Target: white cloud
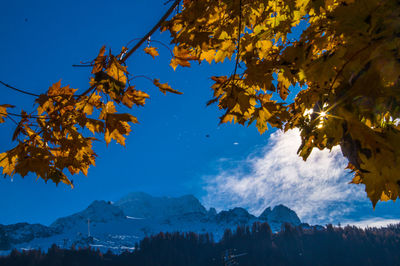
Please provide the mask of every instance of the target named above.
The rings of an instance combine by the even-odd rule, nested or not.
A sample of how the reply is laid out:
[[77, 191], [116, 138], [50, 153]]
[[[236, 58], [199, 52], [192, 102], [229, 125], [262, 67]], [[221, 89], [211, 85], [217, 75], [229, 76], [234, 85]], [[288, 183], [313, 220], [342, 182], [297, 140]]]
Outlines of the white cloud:
[[285, 133], [279, 131], [271, 135], [267, 146], [256, 156], [250, 156], [232, 169], [221, 169], [217, 175], [205, 178], [206, 184], [204, 188], [207, 194], [201, 199], [205, 205], [223, 209], [239, 206], [247, 208], [251, 213], [258, 215], [268, 206], [283, 204], [296, 211], [302, 221], [313, 223], [327, 223], [336, 221], [353, 210], [357, 202], [365, 201], [365, 194], [363, 186], [349, 185], [351, 178], [348, 171], [344, 170], [347, 164], [341, 153], [340, 148], [336, 147], [330, 152], [326, 150], [322, 151], [314, 149], [306, 163], [296, 154], [301, 142], [298, 130], [292, 130]]
[[351, 225], [363, 228], [372, 227], [376, 227], [378, 228], [383, 227], [387, 227], [387, 226], [392, 224], [396, 224], [400, 223], [400, 219], [392, 219], [376, 218], [372, 218], [370, 219], [359, 221], [349, 221], [343, 222], [342, 226], [347, 225]]

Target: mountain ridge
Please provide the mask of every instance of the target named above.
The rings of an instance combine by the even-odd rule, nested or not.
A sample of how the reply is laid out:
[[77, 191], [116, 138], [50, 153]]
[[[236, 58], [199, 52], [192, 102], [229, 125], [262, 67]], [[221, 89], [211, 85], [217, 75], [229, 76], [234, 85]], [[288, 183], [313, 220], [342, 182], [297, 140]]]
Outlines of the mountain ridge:
[[112, 249], [116, 252], [120, 252], [125, 249], [132, 249], [135, 242], [147, 236], [161, 232], [181, 232], [212, 233], [216, 240], [221, 238], [225, 229], [233, 229], [239, 225], [250, 225], [256, 222], [268, 222], [273, 231], [279, 231], [285, 222], [297, 226], [302, 223], [294, 211], [283, 205], [275, 206], [272, 210], [269, 206], [257, 217], [249, 213], [246, 209], [239, 207], [218, 212], [214, 208], [206, 209], [194, 195], [185, 195], [178, 197], [155, 197], [143, 192], [132, 192], [115, 202], [100, 200], [93, 201], [88, 207], [81, 211], [68, 216], [58, 218], [49, 226], [37, 224], [33, 225], [28, 224], [0, 225], [0, 250], [9, 250], [13, 248], [25, 249], [38, 248], [45, 249], [54, 244], [64, 247], [77, 246], [93, 246], [104, 250]]

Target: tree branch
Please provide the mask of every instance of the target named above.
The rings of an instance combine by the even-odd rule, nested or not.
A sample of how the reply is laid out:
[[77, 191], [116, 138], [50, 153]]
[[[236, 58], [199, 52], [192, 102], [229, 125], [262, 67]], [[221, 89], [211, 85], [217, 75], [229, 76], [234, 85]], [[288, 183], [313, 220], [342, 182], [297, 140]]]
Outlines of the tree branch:
[[153, 28], [137, 43], [134, 47], [130, 49], [120, 61], [123, 63], [143, 44], [161, 25], [169, 16], [180, 2], [182, 0], [175, 0], [171, 7], [167, 10], [167, 11]]
[[24, 90], [18, 89], [12, 86], [1, 81], [0, 80], [0, 84], [2, 84], [2, 85], [18, 92], [29, 95], [37, 97], [39, 97], [39, 95], [37, 94], [32, 93]]

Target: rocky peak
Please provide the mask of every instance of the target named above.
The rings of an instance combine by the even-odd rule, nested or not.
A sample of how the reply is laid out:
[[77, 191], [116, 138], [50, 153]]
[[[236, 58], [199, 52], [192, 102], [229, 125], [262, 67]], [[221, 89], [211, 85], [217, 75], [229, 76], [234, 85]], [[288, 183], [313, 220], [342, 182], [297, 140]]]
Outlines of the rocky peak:
[[208, 212], [208, 215], [211, 216], [216, 216], [217, 214], [216, 209], [212, 207], [211, 207]]
[[268, 219], [268, 217], [272, 211], [271, 208], [272, 207], [269, 207], [265, 209], [258, 218], [261, 220], [267, 221]]
[[217, 214], [216, 218], [217, 222], [221, 223], [234, 224], [244, 224], [248, 223], [251, 219], [255, 219], [255, 216], [254, 216], [250, 214], [245, 209], [238, 207], [233, 208], [235, 209], [231, 209], [228, 211], [221, 211], [221, 212]]
[[297, 226], [301, 224], [301, 222], [299, 218], [295, 212], [289, 208], [283, 205], [277, 205], [271, 210], [270, 206], [266, 209], [264, 211], [259, 217], [260, 220], [268, 221], [270, 223], [283, 223], [287, 222]]

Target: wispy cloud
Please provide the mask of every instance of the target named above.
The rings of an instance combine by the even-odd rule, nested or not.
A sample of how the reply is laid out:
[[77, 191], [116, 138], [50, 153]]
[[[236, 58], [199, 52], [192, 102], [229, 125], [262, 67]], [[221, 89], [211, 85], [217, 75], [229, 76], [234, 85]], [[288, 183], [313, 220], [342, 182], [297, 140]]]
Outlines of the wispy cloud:
[[[344, 170], [347, 164], [342, 155], [339, 147], [334, 148], [331, 152], [327, 150], [321, 151], [315, 149], [305, 163], [297, 154], [297, 150], [301, 142], [298, 130], [292, 130], [285, 133], [277, 132], [271, 135], [267, 146], [263, 148], [257, 156], [250, 156], [246, 159], [238, 163], [236, 167], [225, 167], [216, 175], [205, 178], [205, 187], [206, 195], [201, 199], [206, 206], [214, 206], [220, 209], [224, 209], [239, 206], [245, 207], [252, 213], [258, 215], [268, 206], [283, 204], [296, 211], [302, 220], [311, 223], [325, 223], [337, 221], [347, 213], [352, 212], [358, 203], [365, 202], [366, 197], [363, 186], [349, 185], [351, 178], [348, 171]], [[229, 162], [221, 162], [222, 166]]]
[[383, 227], [387, 227], [387, 226], [392, 224], [396, 224], [400, 223], [400, 219], [392, 219], [376, 218], [372, 218], [370, 219], [358, 221], [347, 221], [342, 223], [343, 227], [345, 225], [352, 225], [363, 228], [372, 227], [376, 227], [378, 228]]

